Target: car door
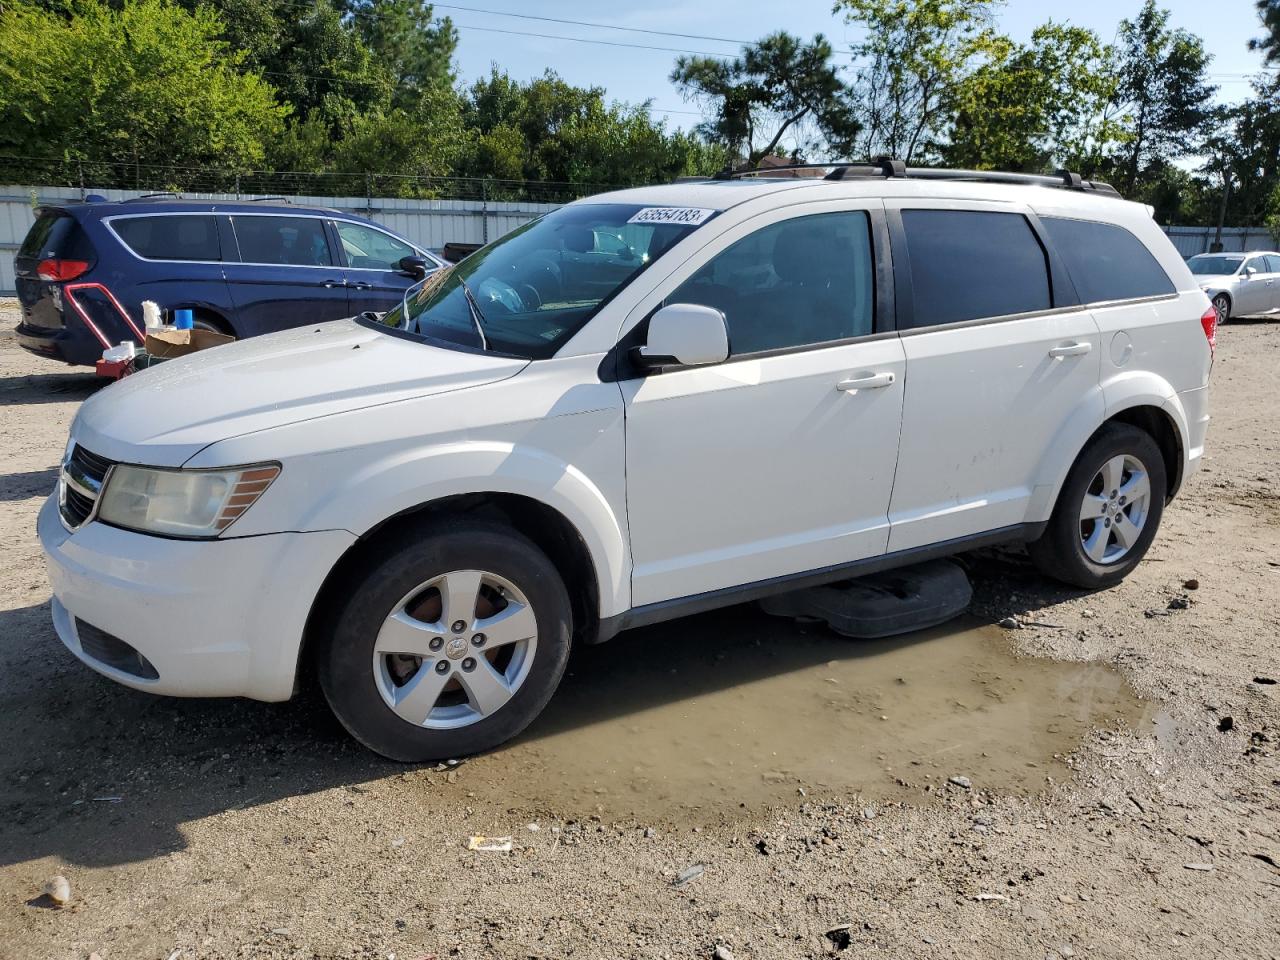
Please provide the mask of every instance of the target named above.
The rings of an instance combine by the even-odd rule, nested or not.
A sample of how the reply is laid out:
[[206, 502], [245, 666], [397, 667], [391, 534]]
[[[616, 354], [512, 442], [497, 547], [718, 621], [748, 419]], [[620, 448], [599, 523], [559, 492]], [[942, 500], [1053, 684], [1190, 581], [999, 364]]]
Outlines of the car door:
[[424, 257], [435, 269], [439, 266], [434, 257], [417, 249], [403, 240], [373, 226], [352, 221], [334, 220], [334, 224], [345, 268], [344, 275], [347, 282], [350, 312], [355, 315], [365, 311], [384, 312], [399, 304], [406, 289], [418, 281], [418, 277], [401, 269], [398, 262], [405, 256]]
[[1028, 211], [1012, 210], [1009, 204], [903, 202], [888, 204], [897, 290], [899, 330], [906, 356], [906, 388], [900, 452], [890, 510], [890, 553], [963, 538], [1018, 525], [1026, 520], [1037, 470], [1060, 427], [1087, 402], [1099, 404], [1100, 332], [1089, 310], [1079, 306], [1059, 263], [1039, 236]]
[[1273, 285], [1269, 285], [1270, 276], [1267, 271], [1266, 257], [1254, 256], [1246, 260], [1237, 273], [1236, 294], [1232, 312], [1232, 316], [1248, 316], [1267, 312], [1271, 309]]
[[246, 336], [351, 316], [345, 279], [329, 242], [323, 216], [232, 213], [230, 219], [239, 254], [239, 261], [223, 263], [229, 291], [237, 311], [237, 331]]
[[1274, 254], [1268, 254], [1264, 259], [1267, 270], [1268, 280], [1268, 288], [1270, 292], [1269, 307], [1270, 312], [1280, 311], [1280, 255]]
[[[892, 311], [882, 208], [827, 203], [775, 211], [735, 226], [678, 269], [661, 289], [639, 304], [629, 319], [647, 317], [662, 304], [689, 303], [715, 307], [725, 315], [732, 354], [724, 364], [625, 378], [627, 501], [633, 568], [633, 604], [642, 606], [844, 564], [884, 553], [903, 396], [904, 359], [901, 344], [885, 326]], [[643, 344], [643, 320], [632, 336]]]

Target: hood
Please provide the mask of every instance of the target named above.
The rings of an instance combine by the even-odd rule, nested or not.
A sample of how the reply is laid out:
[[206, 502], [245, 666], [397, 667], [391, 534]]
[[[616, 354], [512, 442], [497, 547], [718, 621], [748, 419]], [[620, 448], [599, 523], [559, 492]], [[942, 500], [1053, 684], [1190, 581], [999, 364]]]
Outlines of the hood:
[[528, 364], [527, 360], [440, 348], [344, 320], [257, 337], [172, 360], [132, 375], [98, 392], [83, 404], [71, 432], [87, 449], [109, 459], [159, 466], [179, 466], [208, 444], [256, 431], [386, 403], [463, 389], [513, 376]]
[[1196, 282], [1201, 288], [1210, 287], [1219, 288], [1227, 286], [1234, 282], [1238, 278], [1233, 274], [1228, 275], [1193, 275]]

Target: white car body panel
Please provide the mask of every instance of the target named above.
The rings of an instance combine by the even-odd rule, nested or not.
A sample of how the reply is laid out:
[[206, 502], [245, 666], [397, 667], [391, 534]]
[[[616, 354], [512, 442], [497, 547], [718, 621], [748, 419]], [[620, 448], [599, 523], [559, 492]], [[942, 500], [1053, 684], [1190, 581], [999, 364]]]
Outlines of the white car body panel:
[[[524, 497], [557, 511], [575, 529], [591, 560], [601, 621], [623, 621], [638, 610], [1045, 521], [1078, 451], [1107, 418], [1139, 406], [1161, 411], [1178, 431], [1184, 476], [1200, 461], [1208, 418], [1209, 347], [1198, 321], [1209, 299], [1145, 210], [1136, 204], [1067, 190], [963, 182], [798, 179], [755, 183], [699, 183], [635, 189], [579, 201], [710, 208], [720, 213], [679, 241], [610, 300], [549, 359], [532, 361], [431, 345], [348, 320], [261, 337], [165, 364], [105, 389], [85, 403], [72, 429], [73, 441], [112, 461], [191, 469], [274, 462], [282, 471], [263, 496], [215, 542], [164, 540], [90, 521], [72, 533], [59, 518], [56, 496], [42, 510], [39, 528], [55, 589], [58, 634], [77, 655], [116, 680], [156, 692], [283, 699], [293, 688], [305, 625], [322, 582], [349, 547], [401, 514], [450, 497], [480, 493]], [[914, 206], [1092, 218], [1126, 227], [1143, 241], [1177, 287], [1174, 295], [862, 337], [613, 382], [606, 374], [612, 351], [682, 282], [710, 258], [762, 226], [803, 214]], [[73, 616], [127, 640], [157, 665], [160, 681], [140, 681], [94, 661], [80, 648]], [[866, 376], [884, 378], [876, 388], [837, 390], [837, 383]], [[1050, 358], [1049, 349], [1087, 343], [1088, 351]]]

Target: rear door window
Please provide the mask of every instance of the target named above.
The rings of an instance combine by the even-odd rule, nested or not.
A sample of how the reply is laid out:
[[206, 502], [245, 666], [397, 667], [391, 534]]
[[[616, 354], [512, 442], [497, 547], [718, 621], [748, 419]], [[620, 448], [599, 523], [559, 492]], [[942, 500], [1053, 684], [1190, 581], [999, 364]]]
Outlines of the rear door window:
[[914, 305], [911, 327], [924, 327], [1035, 312], [1051, 308], [1051, 288], [1046, 254], [1025, 216], [1020, 214], [977, 211], [908, 209], [901, 212], [906, 235]]
[[222, 259], [219, 237], [215, 219], [212, 215], [186, 214], [127, 217], [111, 219], [110, 225], [126, 246], [138, 256], [146, 259], [172, 261], [218, 261]]
[[1084, 303], [1096, 303], [1174, 294], [1176, 290], [1174, 284], [1144, 244], [1129, 231], [1119, 226], [1099, 222], [1055, 217], [1043, 217], [1042, 222]]
[[1269, 273], [1280, 273], [1280, 256], [1274, 255], [1269, 255], [1264, 258], [1266, 262], [1265, 271]]
[[245, 263], [308, 266], [329, 266], [334, 262], [324, 228], [324, 220], [318, 217], [250, 216], [233, 216], [233, 225], [239, 248], [241, 261]]

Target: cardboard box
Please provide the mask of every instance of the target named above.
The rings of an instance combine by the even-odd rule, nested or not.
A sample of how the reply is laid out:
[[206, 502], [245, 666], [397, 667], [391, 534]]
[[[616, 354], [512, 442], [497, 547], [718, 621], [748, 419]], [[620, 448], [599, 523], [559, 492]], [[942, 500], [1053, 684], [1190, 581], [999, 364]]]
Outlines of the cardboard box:
[[187, 330], [164, 330], [146, 335], [144, 349], [147, 354], [158, 359], [171, 359], [234, 341], [234, 337], [202, 329], [191, 329]]

